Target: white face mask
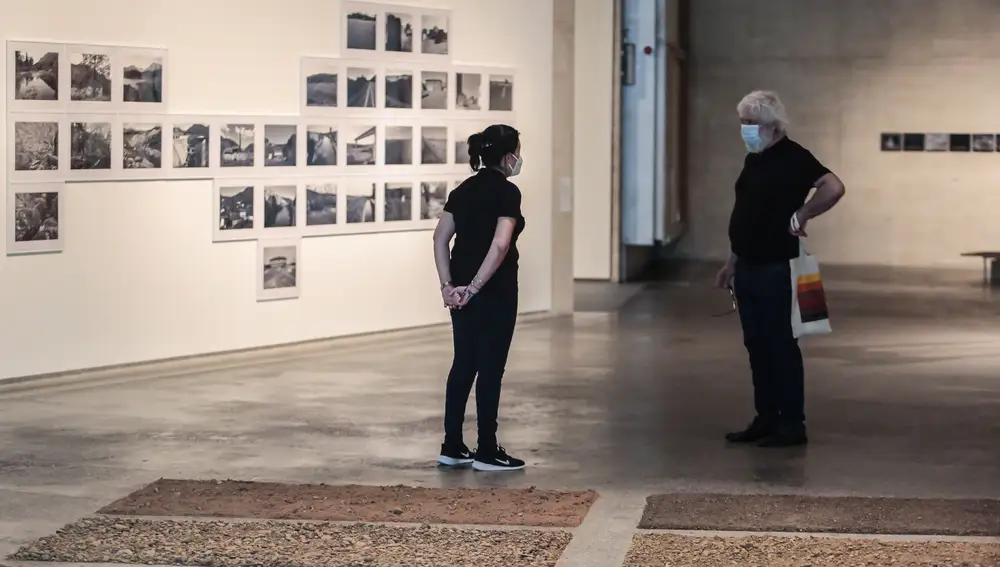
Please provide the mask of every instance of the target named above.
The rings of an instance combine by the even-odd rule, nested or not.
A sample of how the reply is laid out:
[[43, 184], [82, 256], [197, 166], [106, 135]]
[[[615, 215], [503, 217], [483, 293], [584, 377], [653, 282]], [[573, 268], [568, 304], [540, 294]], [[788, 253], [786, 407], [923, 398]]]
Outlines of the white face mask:
[[749, 125], [745, 124], [741, 126], [741, 136], [748, 150], [752, 153], [760, 153], [767, 147], [770, 141], [770, 136], [762, 133], [759, 125]]
[[519, 175], [523, 163], [523, 159], [519, 156], [516, 156], [516, 159], [513, 165], [508, 165], [510, 172], [509, 177], [513, 177]]

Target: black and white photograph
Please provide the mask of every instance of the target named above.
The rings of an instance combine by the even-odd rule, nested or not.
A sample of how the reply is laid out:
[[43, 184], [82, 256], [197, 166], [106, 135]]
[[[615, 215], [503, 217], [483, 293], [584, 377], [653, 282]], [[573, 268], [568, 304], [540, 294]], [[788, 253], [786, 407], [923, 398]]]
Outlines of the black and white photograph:
[[390, 52], [398, 52], [409, 53], [413, 51], [413, 15], [396, 12], [388, 12], [386, 15], [385, 33], [386, 31], [385, 44], [385, 51]]
[[123, 87], [123, 101], [127, 103], [163, 103], [163, 71], [164, 59], [160, 56], [152, 56], [136, 54], [125, 54], [122, 59], [123, 69], [122, 75]]
[[348, 8], [348, 12], [346, 16], [347, 30], [346, 28], [347, 42], [347, 48], [357, 50], [375, 51], [377, 47], [377, 15], [374, 11], [366, 10], [357, 10]]
[[258, 241], [258, 301], [293, 299], [299, 297], [300, 279], [298, 261], [300, 253], [299, 240]]
[[460, 165], [469, 165], [470, 160], [469, 151], [468, 138], [483, 129], [482, 125], [477, 122], [472, 123], [457, 123], [455, 127], [455, 139], [454, 143], [455, 149], [455, 164]]
[[338, 150], [338, 128], [331, 125], [307, 125], [306, 129], [307, 139], [307, 166], [336, 166]]
[[436, 71], [423, 71], [421, 74], [421, 108], [429, 110], [447, 110], [448, 106], [448, 73]]
[[902, 134], [898, 133], [881, 133], [881, 151], [902, 151]]
[[70, 126], [70, 170], [110, 170], [112, 166], [112, 132], [113, 124], [109, 121], [71, 121]]
[[293, 167], [297, 165], [297, 125], [279, 124], [266, 124], [264, 128], [264, 135], [265, 167]]
[[8, 69], [13, 68], [13, 77], [8, 78], [13, 84], [14, 99], [18, 101], [34, 101], [55, 102], [59, 100], [59, 79], [60, 53], [51, 46], [43, 44], [33, 45], [23, 45], [13, 51], [13, 65]]
[[953, 152], [967, 152], [971, 151], [971, 134], [949, 134], [949, 150]]
[[456, 93], [456, 110], [482, 110], [481, 102], [482, 94], [482, 75], [477, 73], [457, 73], [455, 89]]
[[413, 108], [413, 93], [414, 81], [413, 72], [409, 71], [398, 71], [388, 70], [385, 74], [385, 107], [390, 108], [409, 109]]
[[490, 98], [489, 111], [513, 111], [513, 96], [514, 80], [512, 75], [490, 75]]
[[903, 151], [910, 152], [921, 152], [925, 150], [925, 133], [905, 133], [903, 136]]
[[412, 165], [413, 161], [413, 127], [409, 126], [387, 126], [385, 129], [385, 165]]
[[370, 68], [348, 68], [347, 73], [347, 106], [351, 108], [376, 108], [377, 102], [376, 98], [377, 94], [377, 79], [375, 70]]
[[255, 186], [245, 184], [236, 184], [234, 185], [221, 185], [218, 190], [219, 207], [218, 228], [220, 232], [252, 231], [255, 227], [254, 212]]
[[206, 122], [188, 122], [186, 123], [174, 123], [172, 130], [172, 164], [174, 168], [185, 169], [208, 168], [210, 163], [210, 140], [211, 126]]
[[305, 187], [306, 226], [320, 226], [337, 224], [337, 203], [338, 195], [336, 183], [308, 183]]
[[942, 133], [927, 133], [925, 137], [925, 150], [933, 152], [941, 152], [949, 150], [949, 135]]
[[448, 134], [446, 126], [423, 126], [421, 129], [421, 163], [425, 165], [442, 165], [447, 164], [447, 154], [448, 152], [447, 141]]
[[9, 188], [8, 207], [8, 227], [7, 250], [9, 254], [53, 252], [61, 251], [63, 247], [63, 237], [60, 224], [60, 210], [61, 184], [33, 184], [29, 185], [13, 185]]
[[163, 130], [162, 125], [150, 123], [123, 123], [122, 128], [123, 168], [127, 170], [132, 169], [158, 169], [162, 167], [162, 136]]
[[253, 124], [223, 124], [219, 129], [221, 167], [255, 167], [255, 128]]
[[302, 64], [306, 107], [331, 108], [338, 108], [338, 89], [340, 72], [339, 61], [330, 59], [304, 58]]
[[413, 196], [413, 184], [410, 182], [389, 182], [385, 184], [385, 211], [385, 222], [407, 221], [412, 220]]
[[447, 196], [448, 183], [443, 181], [426, 181], [421, 183], [421, 191], [420, 214], [422, 220], [433, 220], [439, 218], [443, 211]]
[[57, 171], [59, 167], [59, 121], [30, 121], [15, 121], [14, 128], [14, 171]]
[[296, 226], [296, 212], [297, 186], [291, 185], [268, 185], [264, 187], [264, 228], [290, 228]]
[[421, 53], [435, 55], [448, 55], [449, 51], [448, 31], [449, 23], [447, 15], [423, 14], [422, 19], [421, 42]]
[[70, 100], [81, 102], [110, 102], [112, 95], [112, 80], [111, 57], [108, 52], [99, 52], [95, 50], [87, 51], [70, 51], [68, 57], [70, 64]]
[[377, 131], [376, 125], [370, 126], [346, 125], [342, 127], [345, 139], [346, 165], [350, 166], [367, 165], [376, 165], [376, 157]]
[[996, 152], [996, 136], [993, 134], [972, 134], [972, 148], [974, 152]]
[[367, 223], [375, 221], [375, 211], [376, 187], [374, 183], [370, 183], [360, 180], [353, 180], [344, 184], [345, 195], [346, 199], [346, 223]]

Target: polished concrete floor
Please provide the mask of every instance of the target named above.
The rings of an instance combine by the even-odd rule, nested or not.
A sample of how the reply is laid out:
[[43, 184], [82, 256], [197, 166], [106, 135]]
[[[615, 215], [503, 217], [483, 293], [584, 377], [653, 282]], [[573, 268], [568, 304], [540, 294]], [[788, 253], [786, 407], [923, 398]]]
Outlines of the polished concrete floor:
[[812, 443], [807, 449], [772, 450], [726, 447], [720, 437], [751, 418], [748, 368], [735, 315], [712, 317], [728, 308], [728, 294], [708, 288], [701, 278], [636, 286], [612, 300], [600, 301], [599, 284], [580, 287], [591, 306], [568, 318], [525, 318], [518, 329], [505, 380], [500, 437], [505, 447], [531, 464], [525, 474], [486, 475], [465, 471], [440, 472], [432, 463], [440, 440], [442, 391], [452, 349], [447, 328], [338, 341], [184, 366], [120, 372], [126, 379], [0, 391], [0, 554], [55, 529], [159, 477], [259, 479], [304, 482], [402, 483], [427, 486], [496, 485], [590, 488], [639, 501], [648, 493], [665, 490], [974, 497], [1000, 497], [1000, 299], [971, 285], [951, 288], [849, 279], [827, 283], [835, 334], [806, 340], [808, 406]]

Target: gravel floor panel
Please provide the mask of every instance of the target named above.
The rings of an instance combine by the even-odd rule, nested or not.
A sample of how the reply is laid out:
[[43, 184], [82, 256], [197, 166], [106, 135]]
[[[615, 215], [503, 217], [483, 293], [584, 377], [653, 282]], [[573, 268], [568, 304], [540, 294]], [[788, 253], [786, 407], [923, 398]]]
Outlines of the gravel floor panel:
[[738, 538], [677, 536], [664, 534], [643, 534], [635, 536], [624, 567], [925, 567], [1000, 567], [1000, 545], [973, 543], [933, 542], [888, 542], [873, 540], [803, 537], [754, 537]]
[[649, 497], [639, 528], [651, 529], [836, 533], [979, 536], [1000, 536], [1000, 500], [970, 500], [828, 497], [776, 495], [663, 494]]
[[475, 565], [479, 567], [553, 567], [572, 537], [569, 532], [544, 530], [477, 530], [425, 526], [413, 527], [362, 524], [300, 523], [269, 521], [249, 522], [146, 520], [100, 517], [81, 520], [20, 549], [9, 559], [28, 561], [123, 563], [217, 567], [439, 567], [447, 565]]
[[534, 489], [485, 488], [481, 489], [452, 488], [442, 489], [399, 486], [307, 485], [210, 480], [206, 481], [161, 479], [101, 509], [98, 513], [121, 515], [211, 517], [298, 520], [506, 525], [548, 527], [576, 527], [582, 522], [598, 494], [591, 491], [563, 492]]

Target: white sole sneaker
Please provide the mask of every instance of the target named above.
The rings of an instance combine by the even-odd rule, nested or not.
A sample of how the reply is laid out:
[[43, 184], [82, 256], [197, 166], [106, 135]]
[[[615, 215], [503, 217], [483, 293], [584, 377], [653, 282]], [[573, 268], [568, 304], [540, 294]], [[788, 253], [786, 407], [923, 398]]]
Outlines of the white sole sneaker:
[[485, 463], [478, 461], [473, 461], [473, 469], [482, 472], [493, 472], [514, 471], [523, 470], [526, 465], [514, 466], [504, 466]]
[[437, 459], [438, 464], [451, 467], [458, 466], [464, 466], [469, 465], [474, 463], [474, 459], [470, 458], [463, 459], [459, 459], [442, 455], [440, 455]]

